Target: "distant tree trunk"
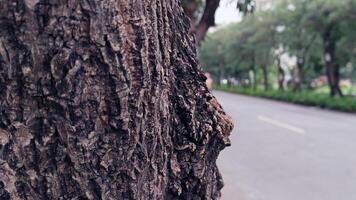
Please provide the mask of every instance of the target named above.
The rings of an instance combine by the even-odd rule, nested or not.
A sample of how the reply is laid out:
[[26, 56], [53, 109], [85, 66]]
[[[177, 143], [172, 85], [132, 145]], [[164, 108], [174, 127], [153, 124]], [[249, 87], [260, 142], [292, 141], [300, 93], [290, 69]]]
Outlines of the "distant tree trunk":
[[305, 64], [307, 55], [314, 42], [317, 37], [317, 33], [311, 36], [312, 37], [308, 40], [304, 39], [302, 33], [302, 29], [299, 29], [298, 34], [297, 32], [298, 41], [303, 41], [297, 44], [298, 53], [297, 51], [297, 79], [298, 80], [294, 81], [294, 91], [301, 91], [305, 86]]
[[[297, 59], [297, 72], [298, 80], [294, 88], [295, 91], [300, 91], [303, 89], [304, 89], [306, 83], [305, 76], [305, 68], [306, 58], [308, 53], [314, 42], [317, 37], [317, 33], [315, 33], [311, 38], [310, 40], [305, 42], [301, 43], [298, 44], [299, 55], [300, 55]], [[302, 41], [304, 40], [300, 39], [298, 40]], [[301, 37], [301, 35], [298, 36]]]
[[221, 86], [222, 78], [222, 69], [220, 68], [222, 68], [221, 64], [218, 65], [218, 69], [217, 73], [218, 77], [217, 83], [220, 87]]
[[256, 69], [255, 67], [251, 69], [254, 69], [252, 70], [253, 72], [253, 89], [256, 90], [257, 88], [257, 78], [256, 74], [257, 76]]
[[342, 92], [339, 85], [339, 68], [335, 63], [335, 51], [336, 45], [334, 40], [332, 37], [332, 32], [333, 26], [329, 26], [326, 30], [323, 35], [324, 49], [324, 59], [326, 70], [326, 75], [327, 77], [330, 90], [330, 95], [333, 96], [343, 96]]
[[251, 67], [253, 74], [253, 89], [256, 90], [257, 88], [257, 72], [255, 64], [256, 65], [255, 55], [255, 51], [253, 49], [251, 56], [252, 54], [252, 62]]
[[[248, 81], [246, 85], [246, 88], [252, 88], [253, 87], [252, 83], [253, 85], [253, 80], [251, 76], [248, 74], [248, 76], [246, 78], [247, 82]], [[236, 75], [234, 77], [235, 80], [238, 80], [238, 77], [240, 76]]]
[[295, 81], [294, 90], [295, 91], [301, 91], [303, 87], [304, 81], [304, 59], [302, 58], [298, 58], [297, 61], [297, 80]]
[[48, 1], [44, 0], [0, 0], [0, 189], [0, 199], [23, 199], [38, 200], [61, 199], [218, 199], [223, 182], [215, 162], [220, 151], [229, 144], [228, 136], [232, 128], [232, 123], [205, 85], [205, 78], [196, 60], [195, 45], [188, 34], [189, 25], [177, 1], [147, 0], [143, 1], [129, 0], [125, 1], [103, 0], [99, 1], [69, 0]]
[[281, 62], [280, 57], [279, 55], [277, 59], [278, 75], [277, 74], [278, 82], [278, 89], [282, 91], [284, 90], [285, 74], [285, 72], [281, 65]]
[[263, 78], [263, 82], [264, 88], [266, 91], [269, 90], [269, 82], [268, 73], [267, 66], [265, 65], [262, 66]]

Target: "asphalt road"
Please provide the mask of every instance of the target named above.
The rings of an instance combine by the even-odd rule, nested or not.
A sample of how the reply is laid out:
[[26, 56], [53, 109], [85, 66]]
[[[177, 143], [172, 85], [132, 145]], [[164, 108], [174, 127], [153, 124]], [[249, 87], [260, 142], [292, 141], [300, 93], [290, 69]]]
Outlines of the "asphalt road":
[[356, 115], [342, 113], [295, 105], [257, 98], [214, 91], [215, 95], [225, 110], [235, 120], [235, 128], [231, 136], [232, 146], [222, 151], [218, 160], [218, 165], [224, 178], [225, 186], [222, 191], [223, 200], [356, 200]]

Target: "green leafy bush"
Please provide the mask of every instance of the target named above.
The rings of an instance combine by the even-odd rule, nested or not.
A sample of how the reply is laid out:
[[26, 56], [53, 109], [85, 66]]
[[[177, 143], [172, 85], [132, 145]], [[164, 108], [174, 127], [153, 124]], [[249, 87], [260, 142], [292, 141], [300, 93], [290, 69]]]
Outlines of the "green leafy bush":
[[282, 101], [305, 105], [310, 106], [317, 106], [317, 107], [348, 112], [352, 112], [356, 113], [356, 98], [351, 96], [341, 97], [331, 97], [325, 94], [320, 94], [309, 91], [300, 92], [284, 91], [272, 90], [268, 91], [260, 90], [255, 90], [248, 88], [243, 88], [223, 86], [215, 86], [215, 89], [233, 93], [237, 93], [242, 94], [259, 97], [267, 98]]

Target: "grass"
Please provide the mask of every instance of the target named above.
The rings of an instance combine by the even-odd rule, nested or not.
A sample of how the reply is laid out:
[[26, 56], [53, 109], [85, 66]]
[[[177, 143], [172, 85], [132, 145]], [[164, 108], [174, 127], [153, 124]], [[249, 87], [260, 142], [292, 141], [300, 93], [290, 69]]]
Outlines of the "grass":
[[220, 86], [214, 86], [215, 89], [233, 93], [237, 93], [247, 95], [271, 99], [288, 102], [298, 104], [310, 106], [314, 106], [327, 109], [342, 111], [347, 112], [356, 113], [356, 98], [351, 96], [343, 97], [330, 97], [329, 95], [325, 94], [316, 93], [311, 91], [300, 92], [284, 91], [272, 90], [268, 91], [234, 87]]

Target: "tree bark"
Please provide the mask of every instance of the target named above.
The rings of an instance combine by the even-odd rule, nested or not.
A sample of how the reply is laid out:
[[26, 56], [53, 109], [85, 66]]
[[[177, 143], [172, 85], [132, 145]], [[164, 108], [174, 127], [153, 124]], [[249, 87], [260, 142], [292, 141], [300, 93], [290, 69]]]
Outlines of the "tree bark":
[[278, 81], [277, 80], [278, 84], [278, 89], [282, 91], [284, 90], [285, 74], [285, 72], [281, 65], [281, 57], [279, 54], [277, 57], [277, 67], [278, 73], [277, 77]]
[[204, 83], [205, 79], [196, 60], [195, 45], [188, 33], [189, 23], [177, 1], [149, 0], [145, 1], [129, 0], [125, 1], [107, 0], [98, 1], [90, 0], [0, 0], [0, 189], [0, 199], [31, 199], [35, 200], [60, 199], [217, 199], [220, 195], [222, 180], [216, 165], [217, 156], [224, 147], [230, 144], [228, 137], [233, 125]]
[[194, 32], [196, 36], [196, 40], [198, 44], [203, 40], [207, 32], [210, 27], [215, 26], [215, 13], [217, 9], [219, 6], [220, 0], [206, 0], [206, 3], [203, 14], [198, 24], [195, 28]]
[[304, 62], [305, 64], [304, 58], [297, 58], [297, 74], [298, 80], [295, 81], [294, 91], [301, 91], [303, 89], [304, 85]]
[[332, 37], [332, 31], [333, 27], [332, 25], [328, 27], [327, 27], [323, 35], [324, 49], [324, 59], [326, 70], [326, 75], [327, 77], [330, 90], [330, 96], [343, 96], [341, 89], [339, 85], [339, 67], [335, 65], [335, 51], [336, 45], [334, 40]]
[[262, 66], [263, 78], [263, 82], [264, 88], [266, 91], [269, 90], [269, 82], [268, 73], [267, 66], [265, 65]]

